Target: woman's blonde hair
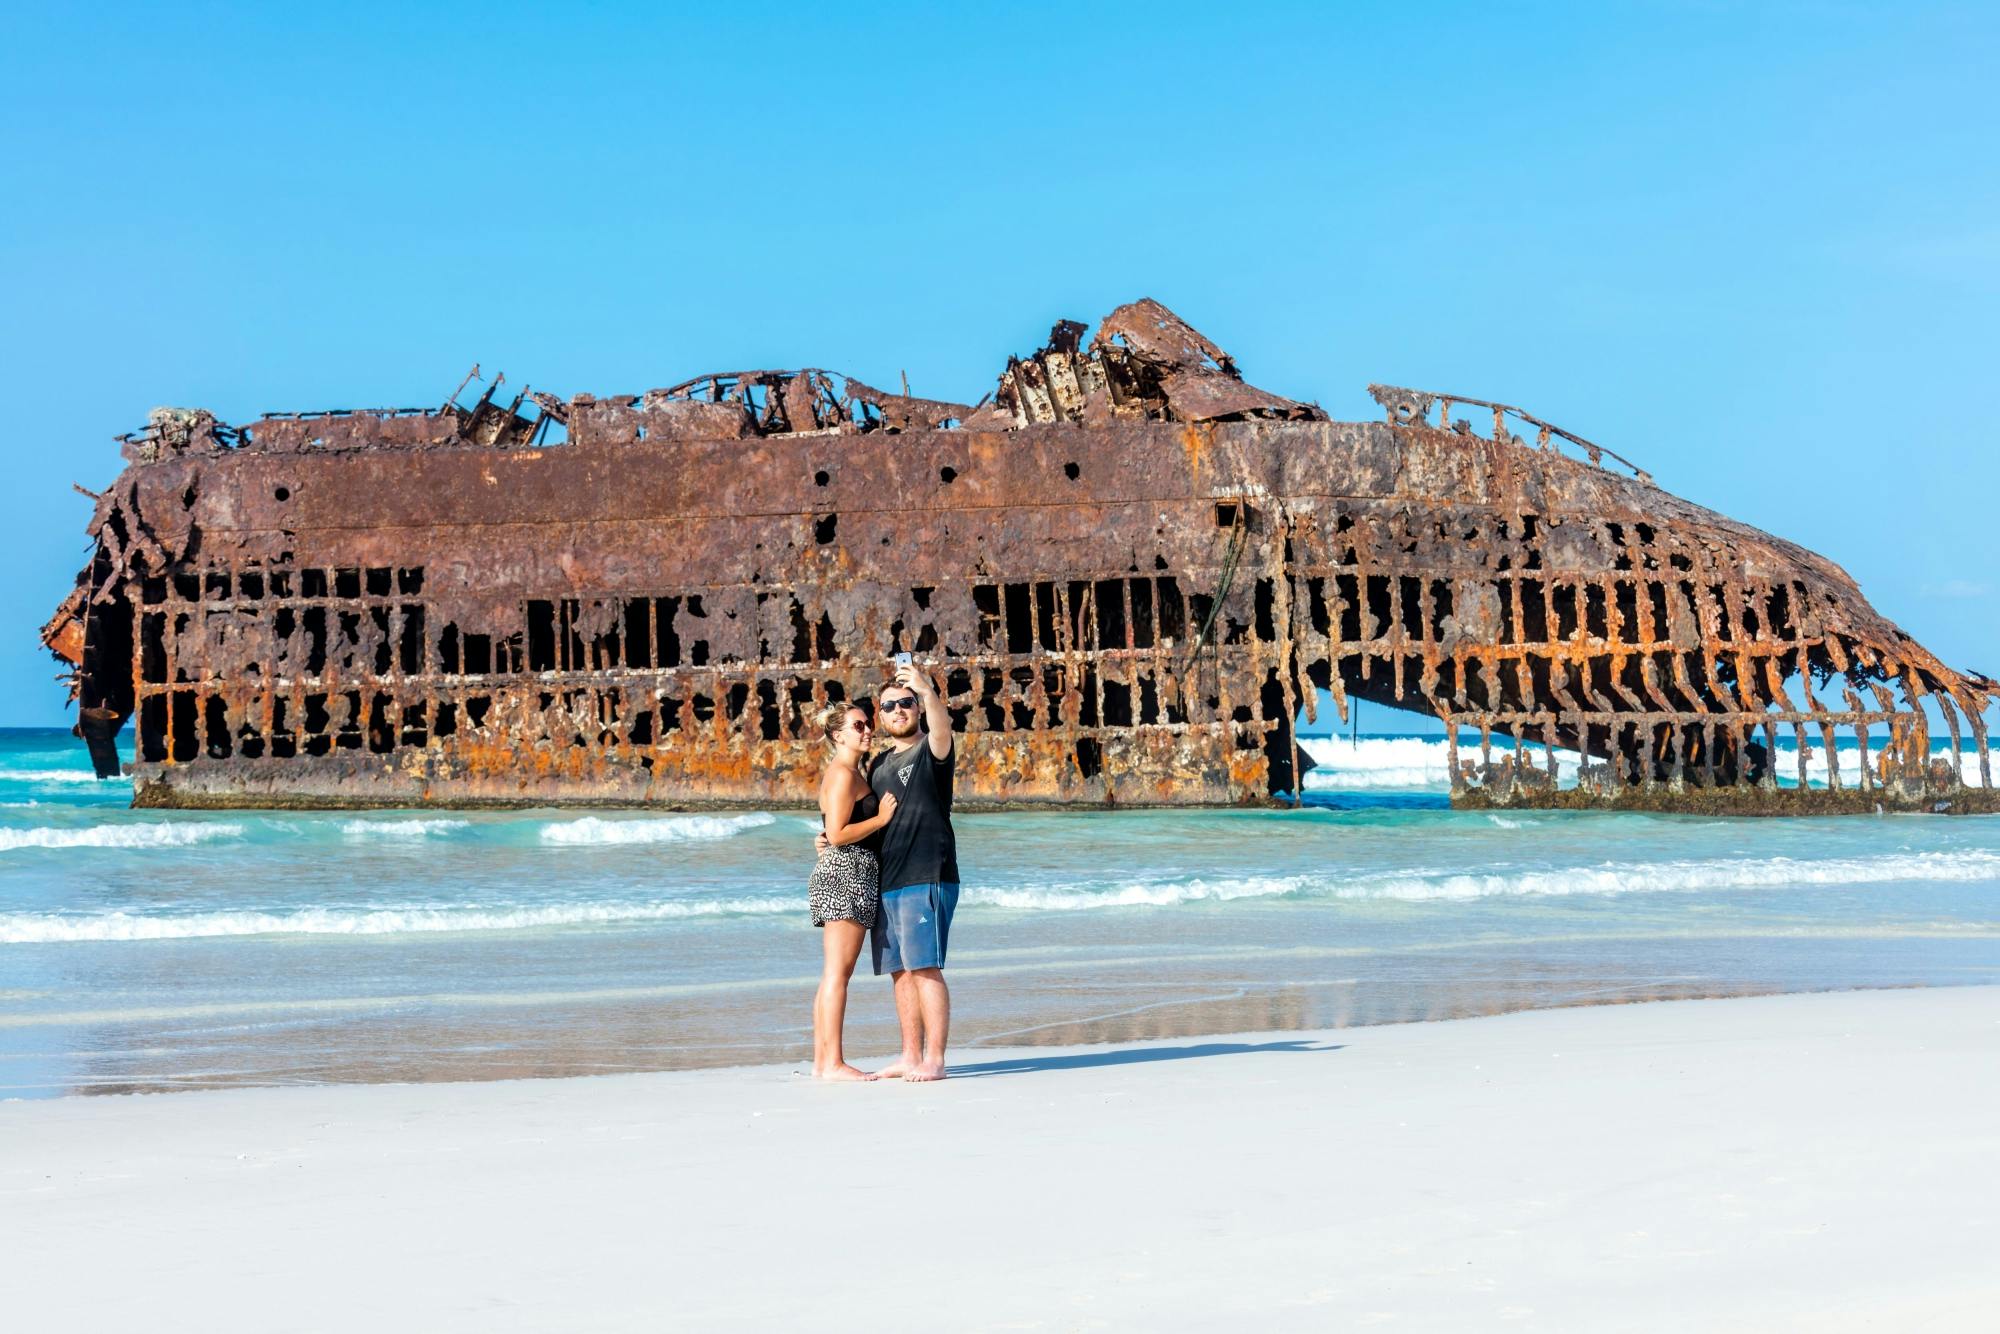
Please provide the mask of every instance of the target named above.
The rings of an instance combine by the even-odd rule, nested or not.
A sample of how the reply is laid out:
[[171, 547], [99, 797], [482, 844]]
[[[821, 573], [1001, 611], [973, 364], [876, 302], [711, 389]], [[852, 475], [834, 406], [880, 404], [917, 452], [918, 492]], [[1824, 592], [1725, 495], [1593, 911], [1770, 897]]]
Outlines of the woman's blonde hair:
[[832, 745], [840, 732], [846, 725], [849, 713], [860, 711], [866, 717], [868, 711], [859, 704], [849, 701], [842, 701], [827, 706], [814, 715], [814, 723], [821, 729], [828, 744]]

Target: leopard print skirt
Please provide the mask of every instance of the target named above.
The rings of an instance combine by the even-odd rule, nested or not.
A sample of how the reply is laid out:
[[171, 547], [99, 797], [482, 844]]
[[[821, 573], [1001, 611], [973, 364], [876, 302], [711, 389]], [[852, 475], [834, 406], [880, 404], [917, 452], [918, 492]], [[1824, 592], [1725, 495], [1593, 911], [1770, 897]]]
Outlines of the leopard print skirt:
[[821, 854], [810, 875], [808, 885], [808, 901], [814, 927], [822, 927], [828, 921], [839, 920], [854, 921], [865, 927], [872, 926], [879, 904], [879, 862], [875, 853], [856, 844], [829, 848]]

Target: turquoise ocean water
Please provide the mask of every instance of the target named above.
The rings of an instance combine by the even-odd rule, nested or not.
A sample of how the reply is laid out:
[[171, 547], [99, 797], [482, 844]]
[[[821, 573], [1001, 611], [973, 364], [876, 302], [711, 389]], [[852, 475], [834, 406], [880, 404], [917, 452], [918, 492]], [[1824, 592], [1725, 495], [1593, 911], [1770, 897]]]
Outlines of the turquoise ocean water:
[[[0, 1097], [334, 1081], [503, 1078], [787, 1060], [803, 1055], [820, 948], [802, 901], [814, 821], [807, 813], [173, 813], [129, 810], [130, 783], [94, 781], [80, 743], [59, 730], [0, 731]], [[2000, 817], [1884, 816], [1788, 821], [1568, 813], [1454, 813], [1445, 805], [1443, 741], [1408, 737], [1314, 742], [1321, 765], [1303, 810], [966, 815], [958, 820], [966, 888], [953, 937], [956, 1047], [969, 1060], [981, 1044], [1102, 1041], [1449, 1017], [1527, 1007], [1750, 992], [2000, 982]], [[867, 976], [865, 955], [853, 998], [849, 1045], [864, 1066], [894, 1047], [886, 981]]]

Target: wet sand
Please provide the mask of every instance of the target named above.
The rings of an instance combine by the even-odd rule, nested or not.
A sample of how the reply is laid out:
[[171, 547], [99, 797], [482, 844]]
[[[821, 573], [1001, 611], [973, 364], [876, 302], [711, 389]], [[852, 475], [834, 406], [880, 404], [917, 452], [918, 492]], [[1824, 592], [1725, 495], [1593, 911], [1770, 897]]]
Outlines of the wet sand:
[[1746, 1329], [1981, 1328], [2000, 1305], [2000, 988], [1952, 988], [1591, 1007], [1445, 1022], [1099, 1046], [966, 1050], [944, 1085], [819, 1086], [786, 1065], [565, 1080], [247, 1090], [0, 1104], [0, 1219], [10, 1240], [10, 1318], [28, 1327], [409, 1330], [932, 1327], [969, 1329], [1348, 1328]]

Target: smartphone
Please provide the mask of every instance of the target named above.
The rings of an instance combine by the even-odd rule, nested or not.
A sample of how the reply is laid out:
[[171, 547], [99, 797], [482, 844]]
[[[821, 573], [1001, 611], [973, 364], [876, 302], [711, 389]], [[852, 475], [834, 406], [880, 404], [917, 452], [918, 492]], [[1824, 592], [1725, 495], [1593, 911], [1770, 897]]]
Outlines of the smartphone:
[[898, 668], [913, 665], [913, 655], [909, 652], [900, 652], [893, 655], [893, 663]]

